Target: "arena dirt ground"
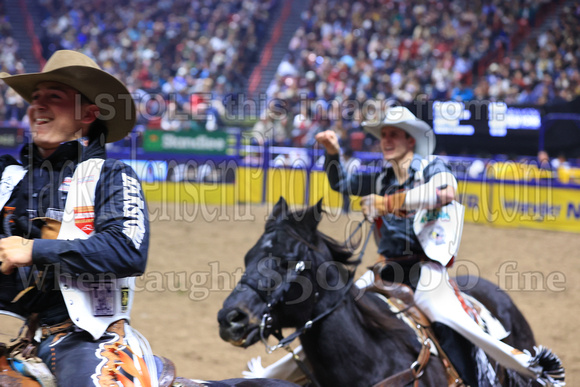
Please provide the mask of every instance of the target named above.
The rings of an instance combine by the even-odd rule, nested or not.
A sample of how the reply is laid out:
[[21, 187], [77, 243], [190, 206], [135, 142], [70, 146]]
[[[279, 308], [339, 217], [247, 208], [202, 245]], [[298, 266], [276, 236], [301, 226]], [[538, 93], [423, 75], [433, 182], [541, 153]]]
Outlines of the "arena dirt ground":
[[[249, 349], [236, 348], [221, 340], [218, 333], [217, 312], [242, 272], [244, 255], [262, 234], [265, 219], [271, 208], [267, 205], [224, 207], [150, 203], [152, 230], [149, 262], [146, 274], [137, 281], [138, 291], [133, 312], [133, 325], [148, 338], [155, 353], [171, 359], [176, 365], [179, 375], [191, 378], [216, 380], [240, 376], [250, 358], [261, 356], [264, 364], [269, 364], [286, 353], [280, 351], [268, 356], [260, 343]], [[580, 352], [576, 321], [579, 310], [580, 294], [579, 262], [580, 238], [571, 233], [499, 228], [466, 223], [456, 269], [478, 274], [507, 289], [532, 326], [538, 342], [553, 349], [562, 359], [567, 371], [567, 386], [580, 386]], [[321, 222], [319, 229], [339, 240], [345, 240], [350, 227], [361, 219], [360, 213], [340, 216], [330, 213]], [[376, 246], [371, 241], [364, 258], [363, 267], [375, 260]]]
[[[262, 234], [265, 220], [272, 206], [265, 206], [207, 207], [191, 205], [164, 205], [150, 202], [150, 212], [152, 216], [152, 236], [147, 274], [138, 281], [139, 290], [133, 310], [133, 325], [148, 337], [155, 352], [174, 361], [179, 374], [185, 377], [214, 380], [240, 376], [249, 358], [261, 355], [264, 364], [269, 364], [286, 353], [266, 354], [263, 345], [258, 344], [248, 349], [237, 348], [220, 340], [218, 332], [217, 313], [242, 270], [244, 255]], [[580, 286], [578, 253], [580, 249], [580, 237], [571, 233], [499, 228], [466, 223], [456, 269], [476, 273], [507, 289], [532, 326], [538, 342], [553, 349], [562, 359], [567, 370], [568, 386], [580, 385], [580, 349], [575, 318], [580, 310]], [[320, 229], [339, 240], [345, 240], [349, 227], [361, 218], [359, 213], [342, 216], [330, 213], [321, 222]], [[363, 260], [370, 264], [375, 258], [376, 247], [372, 241]]]

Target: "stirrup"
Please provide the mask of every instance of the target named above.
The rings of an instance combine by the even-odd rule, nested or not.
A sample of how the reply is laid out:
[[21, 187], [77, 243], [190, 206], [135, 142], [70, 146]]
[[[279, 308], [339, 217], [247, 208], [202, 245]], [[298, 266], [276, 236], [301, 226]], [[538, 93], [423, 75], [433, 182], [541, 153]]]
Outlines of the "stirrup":
[[43, 363], [41, 359], [37, 357], [24, 357], [21, 352], [16, 352], [12, 354], [11, 360], [11, 364], [14, 369], [25, 376], [35, 380], [43, 387], [57, 387], [56, 379], [50, 371], [45, 363]]

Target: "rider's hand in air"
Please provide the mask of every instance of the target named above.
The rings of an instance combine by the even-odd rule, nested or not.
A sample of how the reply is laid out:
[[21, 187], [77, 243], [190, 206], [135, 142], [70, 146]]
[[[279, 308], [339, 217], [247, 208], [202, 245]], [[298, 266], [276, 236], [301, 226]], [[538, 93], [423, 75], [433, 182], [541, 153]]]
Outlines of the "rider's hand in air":
[[331, 155], [339, 154], [340, 150], [340, 147], [336, 133], [332, 130], [327, 130], [317, 134], [314, 139], [323, 146], [328, 154]]

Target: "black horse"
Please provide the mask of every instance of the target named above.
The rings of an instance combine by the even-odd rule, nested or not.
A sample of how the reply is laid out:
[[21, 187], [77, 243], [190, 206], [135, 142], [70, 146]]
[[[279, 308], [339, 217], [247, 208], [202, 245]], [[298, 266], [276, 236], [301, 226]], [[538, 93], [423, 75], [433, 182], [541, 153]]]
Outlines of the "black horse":
[[[415, 362], [422, 347], [414, 331], [387, 309], [375, 293], [361, 293], [352, 283], [357, 262], [353, 262], [352, 252], [334, 240], [317, 230], [322, 211], [320, 202], [316, 206], [290, 213], [287, 204], [281, 197], [266, 223], [265, 232], [245, 256], [246, 270], [238, 285], [227, 298], [218, 314], [221, 338], [237, 346], [248, 347], [272, 335], [286, 343], [281, 334], [282, 328], [296, 328], [295, 336], [299, 336], [317, 383], [321, 386], [369, 387], [391, 375], [407, 370]], [[534, 338], [529, 325], [507, 294], [500, 291], [488, 281], [477, 279], [475, 287], [472, 280], [469, 292], [496, 315], [507, 331], [512, 333], [505, 341], [519, 349], [533, 350]], [[442, 360], [432, 355], [419, 381], [422, 386], [448, 386]], [[496, 367], [498, 382], [505, 386], [517, 385], [526, 386], [535, 385], [533, 381], [525, 380], [513, 371], [507, 372]]]
[[186, 379], [178, 378], [172, 386], [189, 387], [299, 387], [295, 384], [287, 381], [272, 379], [245, 379], [241, 378], [218, 381], [198, 381], [192, 382]]

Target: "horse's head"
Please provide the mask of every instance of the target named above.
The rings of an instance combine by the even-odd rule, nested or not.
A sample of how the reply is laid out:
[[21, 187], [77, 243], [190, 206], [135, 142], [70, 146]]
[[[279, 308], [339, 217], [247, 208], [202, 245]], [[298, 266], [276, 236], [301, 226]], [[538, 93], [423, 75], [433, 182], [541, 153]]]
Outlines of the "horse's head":
[[352, 282], [352, 272], [349, 268], [349, 259], [353, 253], [317, 230], [322, 214], [321, 202], [305, 210], [290, 212], [286, 201], [281, 197], [266, 223], [265, 232], [245, 256], [246, 269], [239, 283], [225, 301], [223, 307], [218, 314], [221, 338], [235, 345], [245, 347], [249, 346], [273, 333], [277, 335], [283, 327], [301, 327], [338, 302], [334, 300], [346, 291], [346, 285]]

